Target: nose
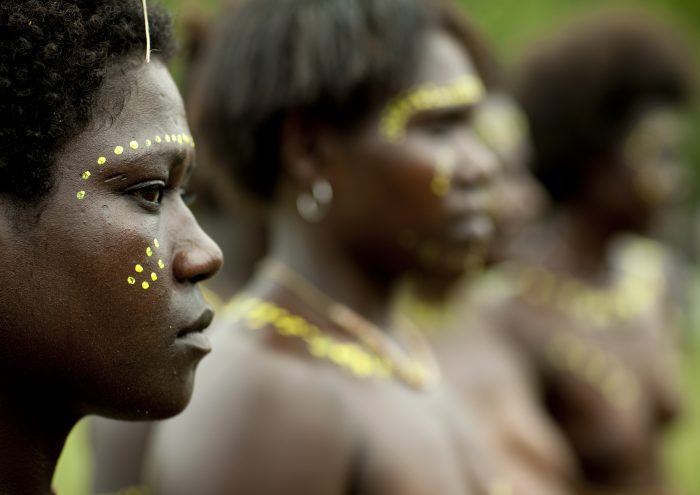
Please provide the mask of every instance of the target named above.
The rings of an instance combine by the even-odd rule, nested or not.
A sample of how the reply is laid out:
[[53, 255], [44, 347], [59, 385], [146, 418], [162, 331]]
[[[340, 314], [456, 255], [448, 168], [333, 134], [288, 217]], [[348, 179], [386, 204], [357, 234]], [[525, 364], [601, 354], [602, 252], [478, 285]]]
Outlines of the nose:
[[500, 169], [499, 161], [494, 152], [472, 133], [465, 133], [462, 137], [457, 145], [456, 152], [456, 166], [453, 180], [457, 186], [468, 187], [478, 185], [485, 185], [491, 183]]
[[223, 266], [223, 253], [217, 244], [203, 231], [190, 211], [186, 211], [186, 217], [181, 224], [187, 234], [176, 250], [173, 260], [173, 270], [175, 278], [178, 282], [194, 284], [211, 278]]

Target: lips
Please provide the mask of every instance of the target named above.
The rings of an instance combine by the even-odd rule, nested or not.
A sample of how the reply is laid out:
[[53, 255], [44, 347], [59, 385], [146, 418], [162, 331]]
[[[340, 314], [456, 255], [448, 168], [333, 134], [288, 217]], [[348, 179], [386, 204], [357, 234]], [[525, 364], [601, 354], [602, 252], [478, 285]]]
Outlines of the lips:
[[203, 330], [207, 328], [211, 323], [215, 314], [211, 308], [207, 308], [196, 321], [179, 332], [176, 337], [177, 343], [193, 348], [202, 352], [207, 353], [211, 350], [211, 344], [207, 336], [203, 335]]

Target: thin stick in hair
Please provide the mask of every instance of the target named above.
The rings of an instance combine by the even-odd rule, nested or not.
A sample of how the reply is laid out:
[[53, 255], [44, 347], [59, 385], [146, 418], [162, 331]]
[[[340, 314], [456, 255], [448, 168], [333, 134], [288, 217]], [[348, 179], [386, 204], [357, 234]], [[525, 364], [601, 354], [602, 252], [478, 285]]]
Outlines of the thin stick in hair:
[[146, 63], [150, 63], [151, 53], [151, 47], [150, 32], [148, 16], [147, 2], [146, 0], [142, 0], [145, 27], [146, 41]]

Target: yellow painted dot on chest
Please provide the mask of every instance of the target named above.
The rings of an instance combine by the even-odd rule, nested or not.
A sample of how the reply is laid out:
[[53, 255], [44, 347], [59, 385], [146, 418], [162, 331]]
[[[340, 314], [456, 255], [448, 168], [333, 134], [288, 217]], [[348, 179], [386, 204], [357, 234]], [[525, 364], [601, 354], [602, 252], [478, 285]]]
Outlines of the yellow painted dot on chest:
[[84, 171], [81, 176], [83, 180], [88, 180], [91, 176], [91, 172], [89, 171]]
[[142, 273], [144, 270], [142, 266], [143, 265], [138, 264], [136, 265], [135, 266], [135, 271], [138, 273]]
[[144, 290], [148, 290], [150, 286], [151, 285], [147, 282], [146, 281], [142, 282], [142, 287]]
[[106, 157], [102, 156], [98, 158], [97, 163], [100, 166], [104, 165], [107, 161]]
[[114, 151], [115, 155], [122, 155], [124, 151], [124, 148], [121, 146], [117, 146]]
[[153, 254], [152, 248], [150, 246], [146, 248], [146, 255], [149, 257], [151, 257]]
[[77, 199], [79, 200], [83, 200], [85, 198], [86, 194], [86, 192], [84, 191], [79, 191], [76, 195]]
[[128, 277], [127, 281], [129, 285], [135, 285], [136, 281], [135, 278], [130, 276], [131, 277]]
[[131, 141], [129, 144], [130, 148], [135, 150], [139, 148], [139, 143], [136, 141]]
[[160, 269], [164, 269], [165, 268], [165, 264], [162, 259], [159, 259], [158, 261], [158, 265]]

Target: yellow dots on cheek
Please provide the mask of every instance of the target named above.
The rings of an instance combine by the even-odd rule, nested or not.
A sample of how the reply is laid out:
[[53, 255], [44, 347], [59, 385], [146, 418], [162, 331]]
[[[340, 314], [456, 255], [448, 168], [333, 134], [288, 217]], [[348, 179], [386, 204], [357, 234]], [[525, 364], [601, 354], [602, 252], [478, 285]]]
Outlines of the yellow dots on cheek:
[[131, 141], [129, 144], [130, 148], [134, 150], [135, 150], [139, 148], [139, 143], [136, 141]]
[[83, 200], [85, 198], [86, 194], [86, 192], [84, 191], [79, 191], [76, 195], [77, 199], [79, 200]]
[[141, 283], [143, 290], [148, 290], [150, 286], [151, 285], [147, 282], [145, 281]]
[[162, 259], [161, 261], [159, 258], [158, 263], [158, 265], [160, 269], [164, 269], [165, 268], [165, 264]]
[[135, 278], [130, 276], [127, 280], [129, 285], [135, 285], [136, 281]]
[[121, 146], [117, 146], [114, 150], [115, 155], [122, 155], [124, 151], [124, 148]]
[[135, 265], [135, 271], [138, 273], [142, 273], [144, 270], [143, 266], [139, 264]]
[[153, 252], [150, 246], [146, 248], [146, 254], [149, 258], [150, 257], [153, 255]]
[[84, 171], [81, 176], [83, 180], [88, 180], [91, 176], [91, 172], [89, 171]]
[[161, 136], [156, 136], [155, 138], [155, 142], [158, 144], [159, 144], [163, 141], [162, 140]]
[[104, 165], [107, 161], [106, 157], [102, 156], [103, 157], [99, 157], [97, 161], [97, 164], [100, 166]]
[[160, 248], [160, 244], [157, 238], [155, 239], [154, 240], [154, 245], [156, 248]]
[[145, 143], [147, 147], [153, 146], [152, 145], [152, 141], [150, 139], [146, 139]]
[[152, 272], [150, 276], [152, 281], [154, 281], [154, 282], [158, 280], [158, 277], [156, 273], [154, 272]]

